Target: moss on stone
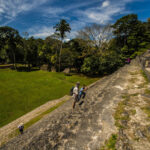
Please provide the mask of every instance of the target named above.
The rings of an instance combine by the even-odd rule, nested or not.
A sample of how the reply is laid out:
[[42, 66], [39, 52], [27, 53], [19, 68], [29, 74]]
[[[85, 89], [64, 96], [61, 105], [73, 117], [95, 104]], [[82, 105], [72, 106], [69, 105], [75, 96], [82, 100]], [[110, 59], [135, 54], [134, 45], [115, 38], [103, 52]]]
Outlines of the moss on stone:
[[117, 140], [117, 134], [112, 134], [112, 135], [105, 143], [105, 145], [99, 150], [116, 150], [116, 147], [115, 147]]
[[128, 113], [125, 109], [126, 106], [128, 105], [129, 97], [128, 95], [125, 95], [121, 98], [125, 99], [119, 103], [116, 109], [116, 111], [114, 115], [115, 121], [115, 125], [120, 128], [126, 128], [126, 125], [123, 125], [122, 122], [124, 122], [129, 121], [130, 117], [129, 119], [129, 114]]
[[148, 116], [150, 120], [150, 106], [145, 106], [147, 107], [143, 107], [142, 109]]
[[141, 73], [145, 80], [145, 84], [148, 84], [149, 82], [148, 78], [143, 70], [141, 70]]
[[137, 110], [134, 109], [130, 110], [130, 114], [133, 115], [137, 114], [136, 113], [136, 111]]
[[148, 89], [147, 89], [143, 92], [146, 94], [150, 95], [150, 90]]

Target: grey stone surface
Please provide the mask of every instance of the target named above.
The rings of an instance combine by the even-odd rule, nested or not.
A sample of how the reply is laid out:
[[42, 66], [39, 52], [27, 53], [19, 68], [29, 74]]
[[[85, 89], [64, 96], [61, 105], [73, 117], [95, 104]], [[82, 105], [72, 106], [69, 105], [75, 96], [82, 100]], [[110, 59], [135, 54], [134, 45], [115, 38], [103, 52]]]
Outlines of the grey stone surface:
[[[137, 61], [132, 61], [131, 65], [126, 65], [111, 75], [105, 77], [98, 81], [89, 88], [83, 104], [81, 106], [77, 104], [75, 109], [72, 113], [72, 98], [63, 105], [32, 126], [27, 130], [26, 130], [24, 134], [17, 137], [1, 147], [0, 150], [94, 150], [99, 149], [104, 143], [112, 134], [117, 132], [116, 126], [114, 125], [115, 121], [113, 115], [118, 102], [120, 102], [123, 94], [127, 92], [128, 80], [129, 71], [133, 71], [135, 67], [139, 69]], [[128, 150], [132, 149], [128, 144], [129, 140], [123, 132], [123, 131], [118, 132], [124, 140], [124, 143], [118, 141], [117, 145], [119, 149], [123, 148], [124, 150]], [[126, 112], [124, 115], [128, 115]], [[136, 134], [140, 134], [140, 132]], [[126, 124], [126, 122], [123, 123]], [[122, 141], [122, 139], [119, 140]]]
[[[149, 67], [150, 61], [150, 50], [148, 50], [148, 51], [143, 54], [144, 55], [139, 56], [138, 55], [136, 59], [137, 61], [141, 66], [142, 69], [145, 73], [149, 81], [150, 81], [150, 68], [149, 70], [150, 65]], [[148, 63], [149, 64], [146, 63], [147, 61]]]

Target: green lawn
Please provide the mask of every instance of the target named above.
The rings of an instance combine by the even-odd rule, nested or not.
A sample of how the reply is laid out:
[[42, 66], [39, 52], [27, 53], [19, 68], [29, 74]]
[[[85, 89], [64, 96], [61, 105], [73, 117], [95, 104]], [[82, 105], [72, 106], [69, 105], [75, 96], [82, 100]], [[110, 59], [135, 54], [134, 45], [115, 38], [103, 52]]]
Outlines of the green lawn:
[[81, 85], [84, 84], [88, 85], [96, 81], [99, 78], [91, 78], [79, 75], [67, 76], [66, 76], [62, 73], [55, 73], [42, 71], [24, 72], [19, 72], [8, 69], [0, 69], [0, 127], [12, 121], [28, 112], [41, 105], [47, 102], [47, 101], [59, 98], [69, 93], [71, 87], [78, 81], [80, 81]]

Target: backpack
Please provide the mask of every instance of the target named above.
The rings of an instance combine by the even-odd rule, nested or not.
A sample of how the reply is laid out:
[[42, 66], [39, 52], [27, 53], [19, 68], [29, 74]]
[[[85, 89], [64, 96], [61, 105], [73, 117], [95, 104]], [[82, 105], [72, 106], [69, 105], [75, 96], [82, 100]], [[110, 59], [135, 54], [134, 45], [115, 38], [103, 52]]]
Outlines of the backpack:
[[73, 86], [70, 90], [70, 96], [72, 96], [73, 95], [73, 91], [74, 87]]

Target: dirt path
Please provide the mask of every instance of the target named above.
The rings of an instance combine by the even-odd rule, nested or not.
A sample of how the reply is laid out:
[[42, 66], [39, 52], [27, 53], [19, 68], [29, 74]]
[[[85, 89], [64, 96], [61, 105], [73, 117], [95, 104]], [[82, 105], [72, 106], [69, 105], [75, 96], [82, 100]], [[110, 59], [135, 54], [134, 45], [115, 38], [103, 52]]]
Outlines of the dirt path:
[[90, 87], [85, 98], [84, 102], [81, 106], [77, 105], [73, 113], [72, 110], [72, 102], [68, 100], [65, 104], [54, 111], [28, 129], [23, 135], [15, 138], [2, 147], [1, 146], [0, 150], [57, 150], [87, 150], [112, 149], [107, 146], [112, 144], [105, 145], [111, 136], [115, 134], [117, 138], [112, 146], [118, 150], [146, 150], [150, 149], [149, 140], [149, 117], [145, 110], [149, 103], [149, 99], [148, 95], [144, 95], [146, 89], [149, 88], [149, 84], [145, 82], [144, 78], [140, 72], [141, 68], [138, 65], [136, 61], [132, 61], [131, 65], [127, 65], [123, 67], [111, 75], [106, 77], [98, 81]]
[[52, 100], [44, 104], [30, 112], [15, 120], [7, 125], [6, 125], [1, 128], [0, 129], [0, 145], [5, 142], [9, 140], [12, 133], [17, 129], [18, 125], [22, 122], [25, 124], [27, 123], [34, 118], [38, 116], [47, 110], [51, 108], [61, 102], [65, 100], [67, 100], [71, 97], [67, 96], [65, 96], [61, 98], [56, 100]]

